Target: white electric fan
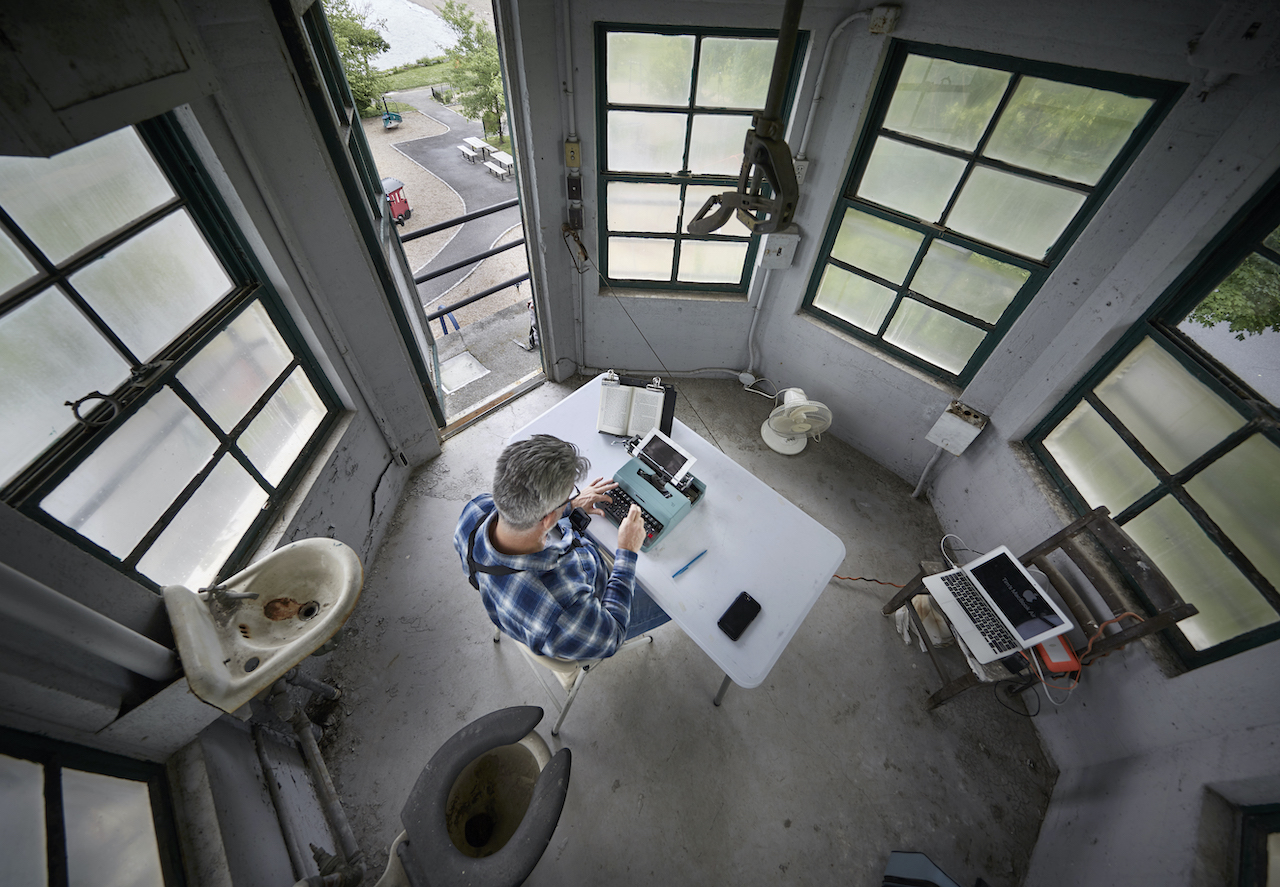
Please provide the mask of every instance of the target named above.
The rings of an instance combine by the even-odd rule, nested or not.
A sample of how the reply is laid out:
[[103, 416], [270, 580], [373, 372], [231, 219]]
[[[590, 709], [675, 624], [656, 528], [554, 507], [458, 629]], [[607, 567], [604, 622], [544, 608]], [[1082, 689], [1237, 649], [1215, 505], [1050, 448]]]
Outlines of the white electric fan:
[[761, 435], [768, 446], [777, 452], [788, 455], [797, 454], [805, 448], [808, 438], [817, 436], [828, 429], [832, 422], [832, 413], [825, 404], [808, 399], [804, 391], [799, 388], [788, 388], [780, 392], [783, 402], [773, 410], [761, 427]]

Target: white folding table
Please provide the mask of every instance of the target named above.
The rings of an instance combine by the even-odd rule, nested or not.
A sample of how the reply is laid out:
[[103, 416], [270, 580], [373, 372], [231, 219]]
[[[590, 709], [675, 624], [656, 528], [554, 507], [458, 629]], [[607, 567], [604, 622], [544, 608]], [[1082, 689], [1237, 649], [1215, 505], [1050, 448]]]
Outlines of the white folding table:
[[[706, 493], [690, 512], [656, 547], [638, 556], [637, 582], [674, 621], [726, 674], [714, 701], [719, 706], [731, 681], [746, 689], [762, 683], [844, 559], [845, 549], [839, 538], [678, 420], [673, 423], [672, 439], [697, 459], [691, 473], [706, 484]], [[630, 458], [616, 437], [596, 431], [601, 382], [598, 376], [510, 437], [513, 442], [543, 432], [574, 443], [591, 462], [590, 478], [610, 477]], [[716, 623], [742, 590], [761, 602], [761, 612], [736, 642], [729, 639]], [[609, 552], [617, 546], [617, 527], [604, 516], [594, 517], [586, 533]], [[704, 549], [708, 552], [678, 578], [672, 575]]]

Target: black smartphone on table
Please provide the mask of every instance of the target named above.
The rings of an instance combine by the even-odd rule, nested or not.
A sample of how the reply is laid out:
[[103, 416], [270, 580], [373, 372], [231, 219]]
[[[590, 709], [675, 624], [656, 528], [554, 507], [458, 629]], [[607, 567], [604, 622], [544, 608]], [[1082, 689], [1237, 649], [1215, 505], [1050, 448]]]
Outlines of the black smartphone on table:
[[761, 611], [761, 606], [749, 593], [744, 591], [739, 595], [722, 616], [718, 622], [718, 626], [732, 640], [738, 640], [747, 627]]

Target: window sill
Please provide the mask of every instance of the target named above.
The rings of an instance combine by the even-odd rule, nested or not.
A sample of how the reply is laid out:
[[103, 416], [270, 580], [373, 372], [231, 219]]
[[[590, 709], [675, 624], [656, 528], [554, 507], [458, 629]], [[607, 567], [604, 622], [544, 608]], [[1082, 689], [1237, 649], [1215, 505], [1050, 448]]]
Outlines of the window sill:
[[684, 289], [672, 289], [602, 286], [598, 292], [599, 296], [619, 298], [722, 302], [746, 304], [748, 296], [744, 293], [731, 293]]
[[951, 399], [960, 399], [964, 389], [956, 385], [936, 377], [915, 366], [878, 349], [866, 342], [802, 310], [798, 316], [823, 331], [839, 338], [843, 341], [873, 357], [884, 362], [922, 382], [944, 393]]

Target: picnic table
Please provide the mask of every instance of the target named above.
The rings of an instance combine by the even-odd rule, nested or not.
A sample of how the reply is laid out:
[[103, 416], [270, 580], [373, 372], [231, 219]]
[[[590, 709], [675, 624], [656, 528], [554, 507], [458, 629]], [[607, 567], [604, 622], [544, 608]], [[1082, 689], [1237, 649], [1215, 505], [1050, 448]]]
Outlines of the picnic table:
[[494, 150], [491, 156], [492, 160], [501, 166], [508, 173], [512, 172], [514, 163], [514, 158], [506, 152]]
[[488, 160], [489, 156], [495, 149], [482, 139], [475, 137], [465, 137], [463, 142], [477, 152], [480, 156], [482, 160]]

